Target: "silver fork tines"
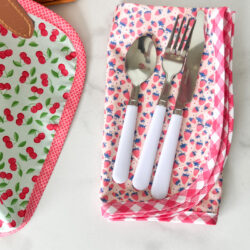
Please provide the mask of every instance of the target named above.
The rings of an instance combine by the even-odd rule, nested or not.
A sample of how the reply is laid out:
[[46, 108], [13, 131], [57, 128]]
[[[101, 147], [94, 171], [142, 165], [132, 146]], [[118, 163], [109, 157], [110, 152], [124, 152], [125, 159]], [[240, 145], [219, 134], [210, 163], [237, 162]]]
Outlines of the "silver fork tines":
[[[169, 88], [171, 82], [176, 75], [182, 70], [189, 47], [193, 31], [195, 25], [195, 21], [190, 29], [190, 23], [193, 17], [188, 19], [185, 17], [182, 18], [179, 28], [178, 29], [178, 24], [180, 17], [179, 14], [176, 18], [173, 29], [170, 36], [164, 55], [163, 60], [163, 68], [166, 74], [166, 81], [163, 88], [161, 95], [157, 104], [165, 106], [167, 103]], [[184, 26], [185, 28], [182, 35], [182, 30]], [[186, 40], [187, 33], [188, 36]]]

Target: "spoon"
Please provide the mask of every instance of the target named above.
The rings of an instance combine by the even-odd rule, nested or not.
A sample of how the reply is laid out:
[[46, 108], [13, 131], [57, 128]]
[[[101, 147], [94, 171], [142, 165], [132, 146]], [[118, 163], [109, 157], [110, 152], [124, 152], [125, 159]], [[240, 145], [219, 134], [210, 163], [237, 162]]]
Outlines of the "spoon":
[[153, 73], [156, 65], [156, 49], [153, 41], [150, 37], [146, 36], [142, 36], [137, 39], [131, 46], [126, 56], [125, 65], [126, 72], [131, 81], [133, 86], [130, 98], [129, 105], [127, 106], [126, 113], [120, 139], [113, 172], [113, 178], [115, 182], [119, 184], [124, 183], [128, 179], [133, 143], [134, 134], [138, 109], [138, 96], [141, 84], [147, 80]]

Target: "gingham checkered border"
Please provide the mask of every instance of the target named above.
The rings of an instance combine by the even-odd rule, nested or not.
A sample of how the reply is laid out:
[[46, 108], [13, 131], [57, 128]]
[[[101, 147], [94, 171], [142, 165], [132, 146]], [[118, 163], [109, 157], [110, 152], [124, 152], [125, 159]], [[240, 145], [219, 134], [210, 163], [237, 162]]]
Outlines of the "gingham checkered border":
[[232, 77], [232, 48], [234, 23], [233, 14], [228, 8], [211, 9], [211, 18], [213, 21], [212, 25], [213, 29], [213, 34], [217, 68], [216, 73], [216, 81], [214, 107], [215, 105], [214, 114], [213, 129], [214, 133], [211, 137], [210, 159], [207, 164], [207, 169], [204, 169], [203, 173], [197, 181], [192, 184], [189, 188], [171, 197], [167, 200], [156, 201], [152, 201], [141, 203], [125, 202], [127, 203], [113, 203], [103, 204], [102, 209], [103, 216], [111, 220], [153, 220], [177, 222], [202, 223], [209, 224], [216, 224], [217, 218], [217, 214], [211, 213], [205, 213], [190, 211], [185, 211], [199, 203], [214, 185], [217, 180], [219, 175], [222, 170], [226, 156], [229, 152], [231, 142], [233, 126], [233, 100]]

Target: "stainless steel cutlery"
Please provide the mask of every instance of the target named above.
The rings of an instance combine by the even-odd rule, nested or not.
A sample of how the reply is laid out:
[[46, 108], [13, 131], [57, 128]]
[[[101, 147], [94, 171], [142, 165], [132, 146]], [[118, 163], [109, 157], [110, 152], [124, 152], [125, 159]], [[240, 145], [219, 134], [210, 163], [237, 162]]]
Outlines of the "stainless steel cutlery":
[[[168, 191], [172, 169], [175, 157], [179, 134], [182, 122], [182, 113], [186, 103], [191, 101], [197, 78], [204, 46], [204, 11], [199, 11], [196, 18], [177, 17], [165, 51], [162, 64], [166, 75], [166, 79], [147, 134], [133, 180], [133, 186], [139, 190], [143, 190], [148, 187], [151, 177], [160, 137], [162, 132], [171, 82], [179, 72], [183, 72], [175, 108], [166, 135], [154, 178], [151, 190], [152, 196], [156, 199], [161, 199], [166, 197]], [[149, 36], [142, 36], [134, 42], [127, 53], [125, 65], [127, 74], [131, 80], [133, 84], [129, 105], [127, 107], [122, 131], [120, 139], [113, 172], [113, 178], [116, 183], [122, 183], [126, 182], [128, 178], [133, 144], [134, 132], [136, 123], [138, 99], [140, 84], [147, 80], [153, 74], [157, 58], [155, 45]]]
[[153, 181], [151, 192], [152, 196], [157, 199], [161, 199], [166, 197], [168, 191], [172, 169], [174, 162], [179, 135], [183, 117], [182, 116], [184, 107], [187, 103], [191, 101], [196, 84], [202, 56], [204, 48], [204, 12], [200, 11], [197, 16], [196, 21], [196, 25], [193, 33], [193, 37], [190, 44], [190, 50], [187, 56], [180, 87], [175, 107], [167, 132], [164, 142], [159, 161], [157, 166], [155, 175]]
[[[177, 28], [180, 17], [177, 16], [169, 41], [164, 54], [163, 63], [163, 68], [166, 74], [166, 78], [161, 95], [159, 99], [158, 104], [155, 109], [154, 113], [140, 157], [135, 173], [133, 180], [133, 186], [139, 190], [143, 190], [147, 188], [149, 184], [154, 164], [160, 137], [165, 118], [167, 101], [168, 101], [169, 90], [171, 86], [171, 83], [174, 78], [182, 69], [185, 61], [192, 35], [192, 31], [195, 24], [194, 22], [191, 28], [190, 25], [190, 21], [194, 18], [189, 18], [188, 20], [184, 17], [181, 21], [180, 27]], [[186, 26], [182, 34], [184, 23]], [[188, 38], [185, 40], [187, 34], [188, 34]], [[176, 31], [178, 31], [176, 36]]]
[[129, 104], [127, 107], [126, 112], [125, 118], [117, 152], [116, 159], [113, 172], [113, 178], [116, 183], [123, 183], [127, 180], [129, 172], [133, 142], [135, 128], [138, 108], [138, 96], [141, 83], [145, 82], [153, 73], [156, 63], [157, 56], [156, 55], [156, 49], [154, 44], [152, 40], [149, 36], [142, 36], [135, 41], [131, 46], [126, 56], [125, 66], [127, 74], [132, 82], [133, 86]]

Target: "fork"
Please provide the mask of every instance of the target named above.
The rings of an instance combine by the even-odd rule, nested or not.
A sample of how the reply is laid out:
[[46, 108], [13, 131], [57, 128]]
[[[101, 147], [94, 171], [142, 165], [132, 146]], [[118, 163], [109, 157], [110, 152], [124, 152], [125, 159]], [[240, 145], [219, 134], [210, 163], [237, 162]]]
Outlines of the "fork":
[[169, 92], [170, 86], [171, 88], [171, 83], [177, 74], [182, 71], [188, 51], [192, 35], [192, 33], [195, 23], [193, 25], [188, 35], [188, 37], [186, 40], [185, 38], [189, 30], [190, 21], [195, 18], [189, 18], [187, 23], [183, 34], [181, 34], [183, 26], [187, 18], [183, 16], [178, 32], [176, 36], [177, 27], [180, 16], [178, 15], [175, 21], [173, 29], [167, 46], [164, 54], [163, 61], [163, 68], [166, 74], [166, 77], [162, 92], [159, 99], [158, 103], [155, 109], [154, 113], [146, 139], [144, 143], [142, 151], [134, 176], [133, 181], [133, 187], [139, 190], [143, 190], [147, 188], [149, 184], [152, 173], [153, 168], [158, 146], [163, 126]]

